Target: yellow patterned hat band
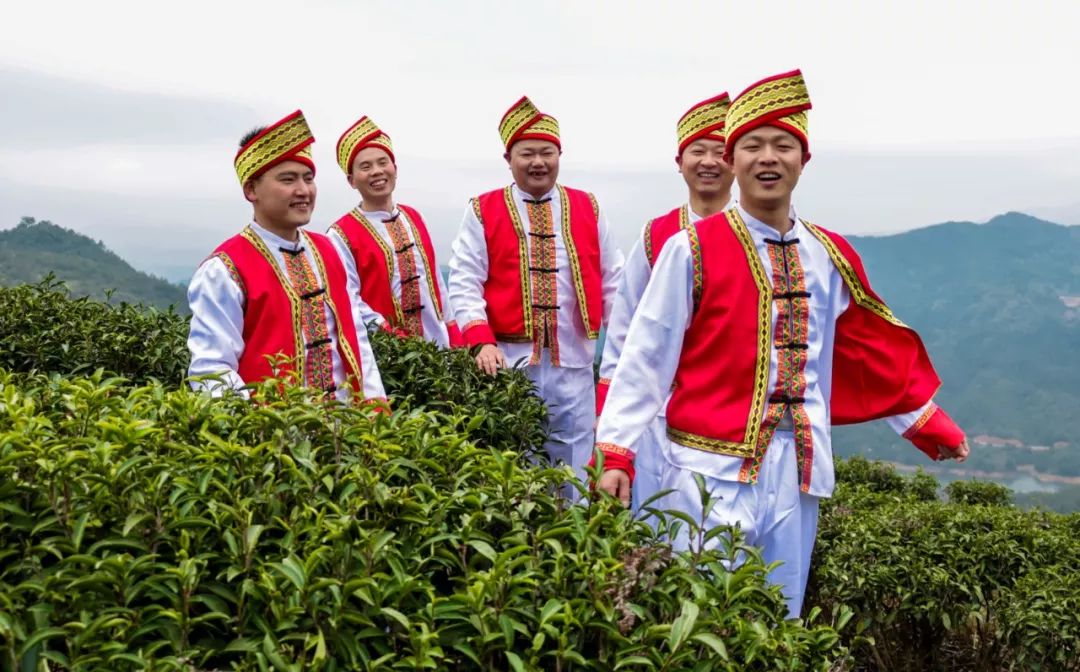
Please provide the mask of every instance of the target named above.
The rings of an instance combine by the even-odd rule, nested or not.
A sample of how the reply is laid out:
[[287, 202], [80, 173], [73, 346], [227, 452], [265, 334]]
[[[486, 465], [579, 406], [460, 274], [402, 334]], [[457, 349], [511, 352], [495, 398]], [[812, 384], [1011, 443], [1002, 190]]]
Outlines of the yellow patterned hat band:
[[298, 110], [283, 119], [267, 127], [239, 149], [234, 160], [234, 166], [241, 185], [257, 177], [271, 167], [286, 160], [294, 160], [307, 165], [313, 172], [315, 168], [310, 149], [314, 139], [301, 111]]
[[730, 161], [739, 138], [754, 129], [766, 125], [780, 128], [793, 134], [803, 146], [804, 162], [810, 158], [808, 135], [808, 119], [807, 112], [812, 106], [805, 82], [800, 69], [767, 78], [749, 87], [732, 101], [727, 117], [727, 142], [725, 156]]
[[392, 161], [396, 161], [394, 154], [390, 137], [379, 128], [366, 114], [342, 134], [337, 143], [336, 150], [338, 164], [346, 174], [350, 174], [353, 161], [358, 153], [366, 147], [379, 147], [387, 153]]
[[500, 136], [505, 148], [508, 152], [515, 142], [526, 139], [537, 139], [552, 142], [561, 149], [561, 145], [558, 122], [554, 117], [541, 112], [527, 97], [523, 96], [503, 115], [499, 125]]
[[725, 124], [730, 104], [730, 96], [725, 92], [719, 95], [696, 104], [687, 111], [680, 119], [677, 125], [678, 155], [681, 155], [688, 145], [699, 139], [705, 138], [722, 141], [726, 140], [725, 131]]

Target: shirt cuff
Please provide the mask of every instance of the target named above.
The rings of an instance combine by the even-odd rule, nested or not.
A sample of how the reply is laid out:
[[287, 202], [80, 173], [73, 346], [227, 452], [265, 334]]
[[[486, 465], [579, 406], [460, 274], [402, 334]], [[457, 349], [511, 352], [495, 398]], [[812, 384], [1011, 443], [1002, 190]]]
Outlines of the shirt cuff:
[[611, 379], [607, 378], [602, 378], [597, 382], [596, 393], [596, 416], [599, 417], [602, 413], [610, 387]]
[[604, 460], [603, 469], [605, 472], [617, 469], [625, 471], [628, 475], [632, 484], [635, 477], [634, 461], [635, 455], [633, 451], [611, 443], [596, 443], [594, 451], [588, 466], [591, 467], [596, 467], [596, 455], [598, 451], [603, 454]]
[[957, 448], [965, 439], [963, 431], [943, 410], [935, 404], [929, 407], [902, 436], [907, 439], [932, 459], [937, 460], [943, 459], [937, 446], [945, 446], [951, 448]]
[[496, 344], [494, 333], [486, 320], [475, 320], [465, 325], [462, 334], [465, 344], [469, 346], [492, 344]]

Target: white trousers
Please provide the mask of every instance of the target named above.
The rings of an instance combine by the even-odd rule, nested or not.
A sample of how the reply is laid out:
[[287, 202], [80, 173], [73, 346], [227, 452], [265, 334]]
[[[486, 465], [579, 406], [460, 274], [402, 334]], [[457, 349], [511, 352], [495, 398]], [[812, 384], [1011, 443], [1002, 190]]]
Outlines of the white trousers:
[[[703, 523], [706, 530], [723, 525], [740, 526], [748, 544], [761, 548], [765, 564], [778, 561], [783, 563], [769, 573], [769, 582], [780, 586], [788, 605], [789, 616], [798, 617], [801, 613], [818, 521], [819, 498], [801, 492], [798, 484], [797, 461], [793, 435], [789, 432], [777, 431], [769, 445], [761, 467], [757, 484], [746, 484], [704, 477], [706, 489], [713, 494], [715, 500], [710, 511], [704, 513], [693, 471], [676, 467], [666, 460], [659, 487], [674, 490], [656, 503], [656, 509], [684, 511]], [[678, 550], [688, 550], [695, 544], [684, 523], [671, 543]], [[715, 538], [705, 545], [713, 547], [719, 544], [719, 539]], [[691, 450], [680, 446], [672, 446], [676, 450]]]
[[[654, 522], [654, 518], [641, 508], [646, 501], [661, 490], [661, 480], [666, 462], [662, 452], [662, 442], [668, 441], [666, 434], [666, 419], [663, 415], [655, 417], [633, 447], [635, 454], [635, 477], [632, 484], [631, 499], [632, 509], [636, 515], [643, 517], [650, 523]], [[656, 508], [661, 502], [657, 500], [648, 505], [648, 508]]]
[[[591, 367], [570, 368], [552, 366], [548, 349], [544, 349], [540, 364], [522, 367], [526, 374], [535, 385], [538, 393], [548, 407], [549, 437], [544, 447], [552, 464], [564, 463], [571, 466], [578, 480], [584, 484], [586, 477], [585, 468], [591, 456], [594, 444], [595, 402], [595, 387], [594, 374]], [[578, 491], [568, 484], [563, 489], [563, 494], [575, 502], [578, 498]]]

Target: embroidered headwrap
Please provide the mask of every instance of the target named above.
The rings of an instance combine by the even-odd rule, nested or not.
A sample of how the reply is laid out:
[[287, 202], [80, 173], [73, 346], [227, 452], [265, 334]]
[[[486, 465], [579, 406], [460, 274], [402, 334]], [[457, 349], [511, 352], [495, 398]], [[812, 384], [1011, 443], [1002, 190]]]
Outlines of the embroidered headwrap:
[[725, 130], [725, 122], [731, 102], [728, 94], [724, 92], [714, 97], [698, 103], [691, 107], [679, 120], [677, 125], [678, 155], [681, 156], [686, 147], [694, 141], [704, 138], [722, 141], [726, 141]]
[[396, 162], [390, 137], [384, 132], [367, 116], [363, 116], [342, 134], [337, 143], [336, 152], [338, 162], [345, 174], [350, 174], [353, 160], [362, 149], [369, 147], [378, 147], [386, 152], [392, 162]]
[[310, 147], [314, 140], [308, 125], [301, 111], [298, 110], [277, 122], [268, 126], [237, 151], [234, 161], [234, 165], [241, 185], [257, 177], [268, 169], [285, 161], [297, 161], [316, 171]]
[[503, 115], [499, 125], [499, 130], [502, 141], [507, 151], [519, 140], [530, 139], [546, 140], [553, 143], [561, 149], [558, 121], [553, 117], [543, 113], [524, 95]]
[[731, 161], [735, 145], [739, 137], [756, 128], [767, 125], [777, 127], [794, 135], [802, 144], [804, 152], [803, 158], [804, 164], [810, 157], [808, 138], [807, 111], [812, 107], [807, 88], [800, 69], [767, 78], [750, 86], [732, 101], [727, 117], [727, 141], [724, 160]]

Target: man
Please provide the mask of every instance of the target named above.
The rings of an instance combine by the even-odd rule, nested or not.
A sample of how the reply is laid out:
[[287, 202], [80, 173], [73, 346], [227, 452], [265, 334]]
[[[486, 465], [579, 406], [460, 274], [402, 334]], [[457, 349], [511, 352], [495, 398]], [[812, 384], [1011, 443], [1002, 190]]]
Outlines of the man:
[[446, 293], [426, 224], [418, 211], [407, 205], [394, 203], [393, 194], [396, 184], [397, 168], [390, 137], [379, 129], [371, 119], [365, 115], [342, 134], [337, 143], [337, 158], [350, 186], [360, 192], [361, 203], [331, 226], [328, 235], [340, 255], [346, 269], [350, 296], [359, 297], [364, 321], [405, 336], [422, 336], [444, 348], [460, 345], [460, 333], [444, 300]]
[[[798, 70], [762, 80], [734, 99], [727, 115], [726, 160], [731, 163], [740, 189], [739, 205], [674, 235], [665, 245], [629, 330], [598, 428], [597, 446], [606, 459], [598, 487], [627, 501], [634, 472], [633, 447], [675, 385], [667, 405], [668, 441], [662, 446], [665, 459], [660, 488], [673, 490], [657, 507], [685, 512], [708, 527], [739, 524], [750, 543], [761, 546], [766, 562], [782, 562], [769, 579], [782, 586], [792, 617], [800, 614], [816, 530], [819, 498], [829, 496], [835, 486], [829, 426], [882, 419], [934, 459], [965, 459], [969, 450], [963, 433], [932, 400], [940, 383], [918, 335], [898, 320], [870, 288], [858, 254], [843, 237], [791, 216], [791, 195], [809, 155], [806, 114], [811, 105], [802, 75]], [[701, 477], [715, 500], [704, 512], [695, 477]], [[691, 544], [686, 528], [672, 541], [682, 549]]]
[[380, 399], [385, 396], [380, 375], [357, 310], [348, 292], [344, 267], [327, 237], [301, 230], [310, 221], [316, 199], [315, 170], [310, 147], [314, 140], [300, 110], [271, 125], [251, 132], [241, 140], [234, 164], [245, 197], [253, 206], [253, 221], [235, 236], [222, 243], [196, 270], [187, 292], [192, 315], [188, 344], [191, 354], [189, 377], [213, 374], [217, 380], [192, 380], [193, 387], [219, 393], [228, 388], [239, 389], [277, 374], [294, 374], [302, 384], [322, 390], [338, 399]]
[[[593, 442], [595, 341], [611, 310], [623, 260], [611, 237], [608, 224], [593, 194], [557, 185], [561, 147], [557, 120], [539, 111], [527, 97], [522, 97], [503, 116], [499, 128], [513, 184], [472, 198], [452, 250], [449, 281], [450, 298], [466, 344], [480, 347], [475, 361], [489, 375], [508, 364], [522, 364], [549, 408], [549, 439], [545, 446], [552, 463], [562, 462], [572, 466], [578, 478], [583, 478]], [[564, 491], [572, 499], [577, 491], [568, 484]]]
[[[616, 367], [631, 320], [651, 275], [653, 266], [665, 242], [673, 235], [705, 218], [722, 211], [729, 206], [734, 175], [723, 159], [725, 145], [724, 126], [730, 99], [726, 92], [692, 106], [678, 121], [676, 131], [678, 145], [675, 161], [689, 190], [689, 202], [647, 223], [627, 259], [607, 330], [597, 389], [597, 417], [601, 414], [610, 383]], [[636, 474], [632, 486], [631, 500], [636, 511], [658, 491], [662, 459], [658, 446], [665, 441], [664, 409], [661, 408], [656, 418], [634, 446]]]

